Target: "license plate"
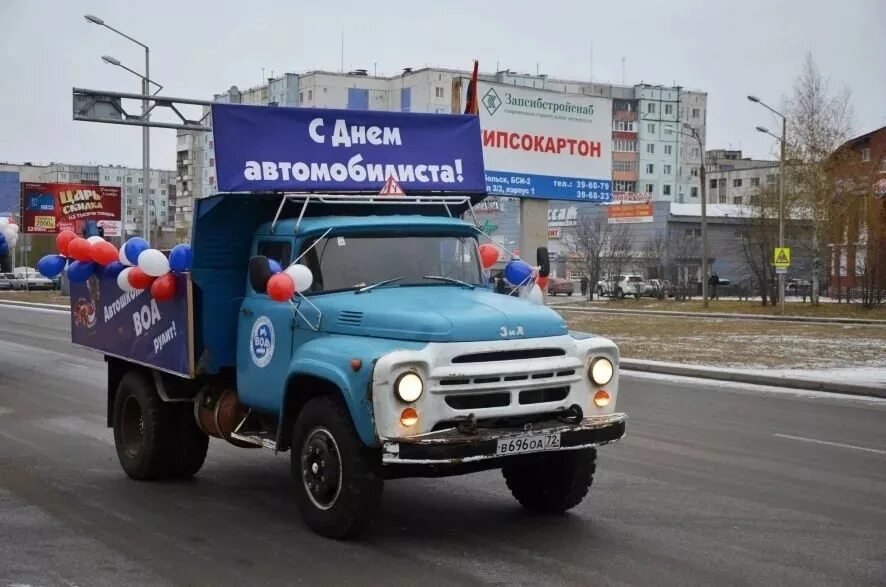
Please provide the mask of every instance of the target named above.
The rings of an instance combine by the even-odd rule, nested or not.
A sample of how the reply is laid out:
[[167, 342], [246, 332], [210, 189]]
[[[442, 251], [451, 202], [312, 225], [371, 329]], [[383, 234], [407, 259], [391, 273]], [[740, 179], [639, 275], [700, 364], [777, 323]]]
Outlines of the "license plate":
[[560, 433], [552, 433], [550, 434], [527, 434], [499, 440], [497, 446], [497, 455], [507, 455], [560, 449]]

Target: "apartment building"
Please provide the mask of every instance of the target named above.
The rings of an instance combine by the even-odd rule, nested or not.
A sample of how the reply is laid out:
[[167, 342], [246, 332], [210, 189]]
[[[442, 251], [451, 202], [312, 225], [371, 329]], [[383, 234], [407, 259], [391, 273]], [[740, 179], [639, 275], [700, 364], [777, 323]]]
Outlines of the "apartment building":
[[706, 178], [708, 183], [707, 196], [709, 203], [720, 204], [752, 205], [757, 203], [760, 189], [764, 188], [777, 189], [780, 172], [779, 161], [744, 158], [741, 150], [730, 150], [716, 149], [705, 152]]

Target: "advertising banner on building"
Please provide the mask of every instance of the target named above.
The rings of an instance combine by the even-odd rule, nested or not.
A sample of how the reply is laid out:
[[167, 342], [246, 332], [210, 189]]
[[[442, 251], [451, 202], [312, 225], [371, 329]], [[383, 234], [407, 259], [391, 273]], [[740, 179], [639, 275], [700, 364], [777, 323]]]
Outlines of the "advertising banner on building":
[[325, 109], [274, 107], [214, 104], [212, 108], [218, 187], [220, 191], [353, 191], [378, 193], [388, 178], [393, 177], [407, 193], [435, 191], [482, 193], [486, 191], [479, 122], [476, 116]]
[[20, 194], [19, 173], [16, 171], [0, 171], [0, 216], [19, 215], [20, 205]]
[[72, 342], [112, 355], [181, 375], [193, 375], [193, 347], [190, 311], [190, 287], [188, 275], [178, 275], [176, 293], [174, 299], [158, 303], [151, 295], [150, 290], [123, 292], [118, 286], [114, 278], [94, 275], [85, 282], [70, 284]]
[[612, 117], [612, 103], [610, 99], [573, 94], [566, 94], [502, 84], [479, 82], [480, 111], [487, 189], [489, 193], [528, 198], [607, 202], [611, 199], [612, 156], [611, 151]]
[[22, 228], [25, 233], [36, 234], [55, 234], [64, 230], [71, 230], [80, 233], [85, 223], [89, 221], [121, 222], [121, 187], [80, 184], [46, 183], [22, 183], [21, 190]]
[[650, 199], [641, 202], [626, 200], [615, 202], [607, 206], [607, 220], [609, 224], [651, 223], [654, 219], [654, 202]]

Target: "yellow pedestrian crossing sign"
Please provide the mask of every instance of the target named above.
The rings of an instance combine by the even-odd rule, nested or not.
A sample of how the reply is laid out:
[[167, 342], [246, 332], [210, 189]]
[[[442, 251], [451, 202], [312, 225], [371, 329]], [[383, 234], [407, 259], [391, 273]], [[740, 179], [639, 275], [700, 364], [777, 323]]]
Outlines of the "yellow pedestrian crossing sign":
[[791, 250], [787, 247], [776, 247], [774, 250], [774, 264], [777, 269], [786, 269], [790, 267], [791, 261]]

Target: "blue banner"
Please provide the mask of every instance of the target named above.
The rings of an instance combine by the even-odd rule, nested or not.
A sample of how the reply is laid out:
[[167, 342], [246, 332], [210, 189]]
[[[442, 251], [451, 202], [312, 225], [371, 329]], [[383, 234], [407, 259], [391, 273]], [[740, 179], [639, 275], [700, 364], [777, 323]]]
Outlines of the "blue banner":
[[555, 200], [583, 201], [600, 203], [611, 202], [612, 198], [611, 180], [607, 179], [595, 179], [551, 176], [535, 174], [507, 172], [487, 170], [486, 174], [487, 190], [490, 195], [547, 199]]
[[394, 177], [406, 191], [439, 191], [469, 193], [486, 193], [479, 120], [477, 116], [254, 106], [213, 104], [212, 115], [218, 186], [220, 191], [343, 191], [378, 192], [389, 177]]
[[193, 376], [189, 292], [188, 275], [177, 275], [176, 293], [172, 301], [158, 302], [153, 299], [149, 290], [129, 293], [121, 290], [113, 278], [93, 275], [85, 283], [70, 283], [72, 342], [98, 351], [185, 376]]

